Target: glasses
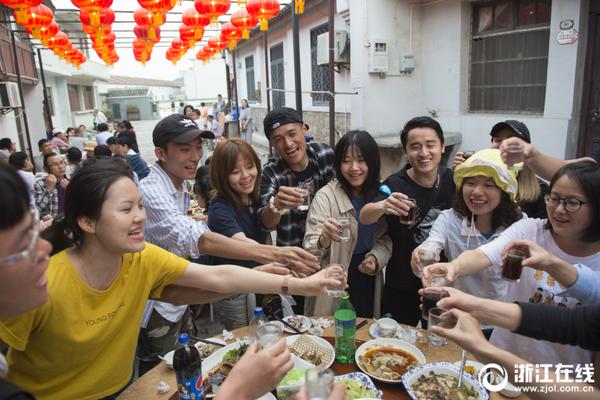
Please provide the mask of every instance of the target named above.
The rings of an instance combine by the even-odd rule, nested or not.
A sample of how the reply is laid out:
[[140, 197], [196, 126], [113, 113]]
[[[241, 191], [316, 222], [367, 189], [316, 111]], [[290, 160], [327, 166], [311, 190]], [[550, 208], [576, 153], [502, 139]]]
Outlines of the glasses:
[[17, 263], [26, 258], [33, 264], [37, 264], [37, 254], [38, 256], [37, 247], [40, 230], [40, 225], [39, 214], [37, 208], [33, 207], [30, 209], [31, 223], [28, 231], [31, 232], [31, 240], [25, 249], [18, 253], [0, 259], [0, 265], [8, 265]]
[[583, 205], [590, 202], [582, 201], [575, 198], [563, 198], [550, 194], [546, 194], [544, 197], [545, 204], [550, 207], [558, 207], [561, 202], [564, 208], [567, 212], [576, 212], [581, 209]]
[[66, 165], [66, 161], [62, 160], [56, 163], [48, 164], [48, 168], [49, 167], [65, 166]]

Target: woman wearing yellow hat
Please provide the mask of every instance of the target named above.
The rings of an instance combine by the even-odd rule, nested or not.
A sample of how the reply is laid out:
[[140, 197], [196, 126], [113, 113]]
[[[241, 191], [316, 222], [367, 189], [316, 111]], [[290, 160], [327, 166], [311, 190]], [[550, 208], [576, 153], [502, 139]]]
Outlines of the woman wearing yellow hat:
[[[426, 250], [438, 256], [442, 250], [447, 258], [451, 260], [457, 257], [466, 250], [474, 249], [494, 239], [506, 228], [523, 217], [515, 201], [518, 190], [518, 186], [515, 172], [509, 171], [501, 159], [499, 149], [486, 149], [476, 153], [456, 168], [454, 175], [457, 192], [452, 208], [442, 212], [433, 225], [428, 238], [413, 251], [411, 263], [415, 274], [419, 275], [422, 268], [421, 256]], [[500, 277], [500, 268], [490, 268], [469, 276], [461, 277], [454, 286], [466, 292], [483, 298], [498, 299], [503, 297], [507, 288], [507, 282]]]

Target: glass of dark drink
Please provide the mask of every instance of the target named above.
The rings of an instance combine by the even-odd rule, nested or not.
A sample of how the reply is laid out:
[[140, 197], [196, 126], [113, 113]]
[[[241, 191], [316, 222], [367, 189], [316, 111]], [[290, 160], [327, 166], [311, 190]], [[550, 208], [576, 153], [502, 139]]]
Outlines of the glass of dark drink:
[[469, 158], [474, 155], [475, 151], [473, 150], [465, 150], [462, 155], [464, 160], [468, 159]]
[[423, 293], [422, 308], [422, 318], [428, 321], [429, 309], [437, 307], [437, 302], [445, 297], [449, 297], [448, 291], [438, 287], [428, 287], [424, 289]]
[[400, 216], [400, 223], [408, 225], [412, 225], [416, 222], [417, 214], [417, 205], [416, 200], [412, 198], [408, 198], [407, 201], [411, 203], [411, 206], [406, 216]]
[[514, 281], [518, 281], [520, 278], [523, 266], [522, 265], [522, 261], [527, 257], [527, 253], [522, 250], [514, 248], [507, 252], [504, 258], [502, 266], [502, 277], [506, 280]]

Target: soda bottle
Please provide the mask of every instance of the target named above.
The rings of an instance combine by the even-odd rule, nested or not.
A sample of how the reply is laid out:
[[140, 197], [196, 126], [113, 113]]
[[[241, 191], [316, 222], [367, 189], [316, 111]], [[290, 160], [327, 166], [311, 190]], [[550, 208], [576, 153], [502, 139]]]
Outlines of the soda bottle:
[[348, 293], [344, 292], [342, 296], [340, 305], [334, 313], [335, 335], [335, 347], [336, 359], [341, 363], [349, 364], [354, 362], [354, 357], [356, 349], [355, 335], [356, 331], [356, 312], [350, 301]]
[[262, 307], [256, 307], [253, 311], [254, 316], [251, 320], [249, 324], [248, 330], [248, 334], [250, 343], [256, 341], [256, 331], [258, 330], [259, 326], [264, 324], [268, 322], [267, 318], [266, 318]]
[[173, 365], [176, 375], [179, 399], [182, 400], [205, 400], [203, 385], [202, 372], [202, 363], [200, 355], [195, 346], [189, 346], [189, 334], [183, 333], [178, 336], [179, 344], [178, 349], [174, 352]]

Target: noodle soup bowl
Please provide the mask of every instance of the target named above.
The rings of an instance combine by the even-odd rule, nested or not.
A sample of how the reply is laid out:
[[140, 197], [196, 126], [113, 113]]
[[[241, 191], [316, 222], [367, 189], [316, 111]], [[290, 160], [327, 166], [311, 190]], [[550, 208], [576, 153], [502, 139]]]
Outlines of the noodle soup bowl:
[[358, 366], [362, 371], [374, 379], [382, 382], [391, 383], [400, 383], [402, 376], [408, 371], [426, 363], [425, 355], [415, 346], [405, 341], [391, 338], [379, 338], [365, 342], [356, 350], [355, 359]]

